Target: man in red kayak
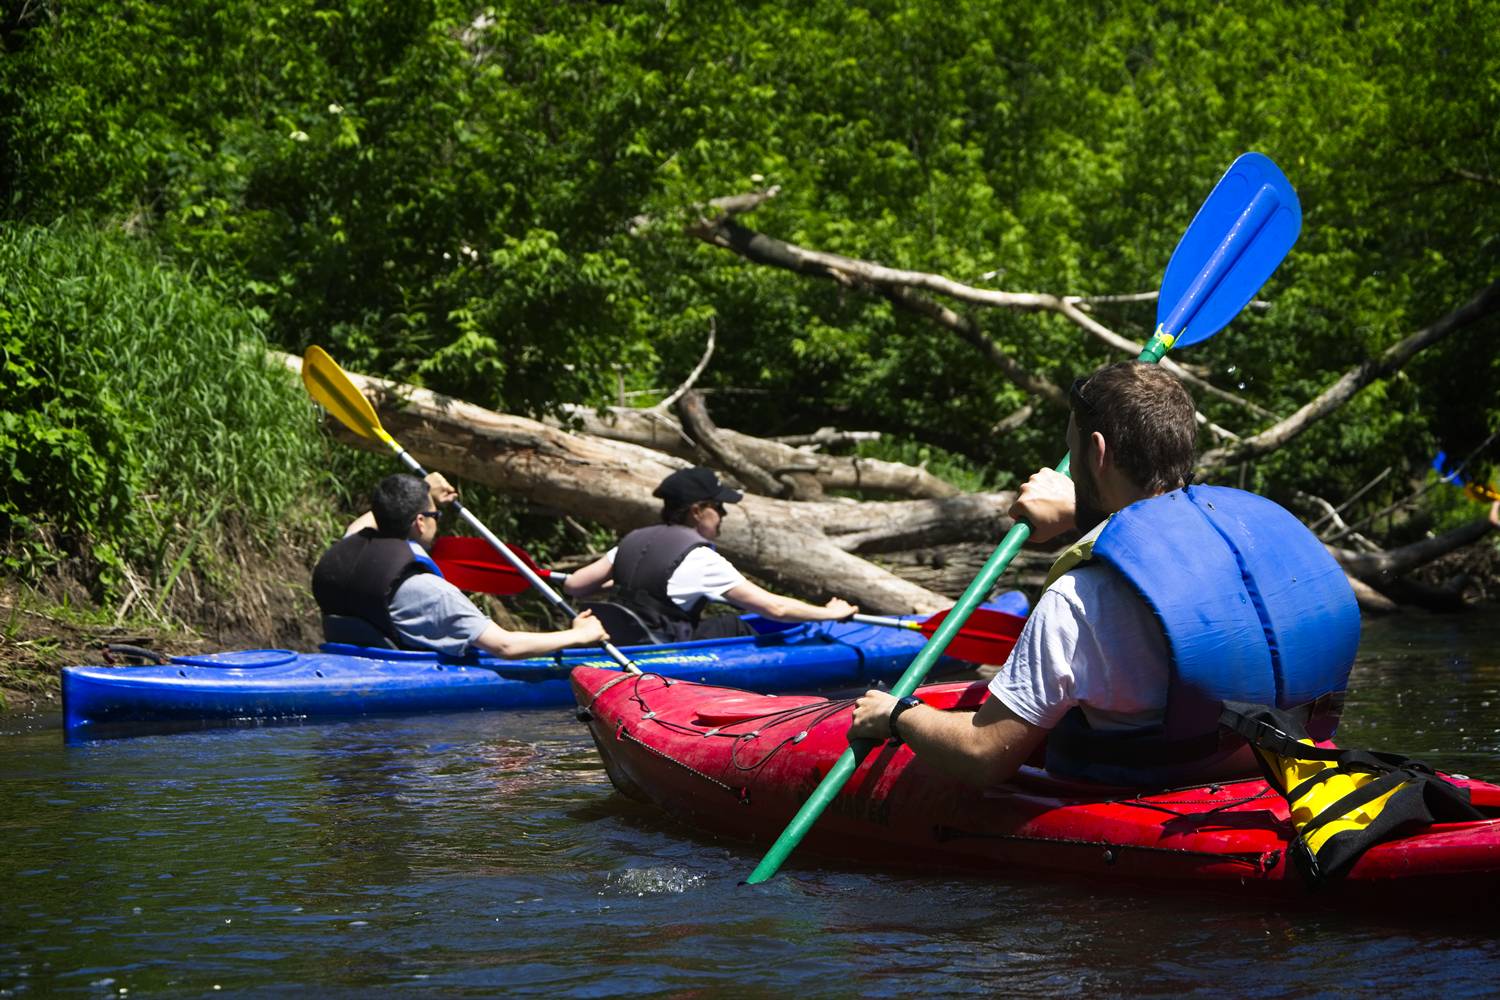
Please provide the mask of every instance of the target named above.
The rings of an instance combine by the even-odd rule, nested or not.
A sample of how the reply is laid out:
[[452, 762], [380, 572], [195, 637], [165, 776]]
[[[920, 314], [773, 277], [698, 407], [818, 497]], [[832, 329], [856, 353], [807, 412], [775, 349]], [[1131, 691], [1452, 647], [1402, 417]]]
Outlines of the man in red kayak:
[[440, 509], [456, 499], [457, 492], [440, 473], [430, 473], [426, 480], [398, 472], [380, 480], [371, 495], [371, 509], [350, 524], [344, 536], [320, 558], [313, 575], [313, 588], [330, 641], [350, 641], [356, 645], [378, 644], [380, 636], [400, 648], [428, 650], [461, 658], [475, 650], [510, 659], [547, 654], [565, 648], [600, 644], [609, 638], [601, 623], [588, 611], [581, 613], [567, 630], [542, 633], [508, 631], [495, 623], [443, 576], [428, 552], [437, 536]]
[[574, 597], [588, 597], [610, 587], [608, 601], [629, 607], [649, 630], [668, 641], [722, 637], [747, 633], [737, 616], [722, 615], [703, 618], [703, 610], [709, 602], [724, 602], [779, 621], [817, 621], [846, 619], [859, 609], [836, 596], [821, 606], [771, 593], [747, 580], [712, 544], [718, 539], [728, 504], [740, 501], [744, 494], [721, 483], [711, 468], [695, 467], [669, 473], [652, 494], [662, 500], [661, 523], [627, 533], [617, 547], [587, 566], [569, 575], [563, 589]]
[[1122, 361], [1073, 383], [1067, 436], [1073, 479], [1042, 469], [1024, 484], [1010, 513], [1033, 525], [1032, 540], [1046, 541], [1074, 528], [1085, 533], [1054, 565], [1046, 587], [1007, 662], [989, 683], [991, 697], [974, 713], [946, 712], [873, 690], [856, 701], [851, 737], [903, 740], [925, 761], [974, 786], [1007, 781], [1046, 739], [1046, 768], [1064, 776], [1120, 784], [1166, 784], [1256, 770], [1242, 743], [1222, 736], [1216, 722], [1221, 699], [1297, 706], [1315, 738], [1325, 738], [1335, 725], [1358, 637], [1358, 613], [1346, 578], [1316, 538], [1288, 513], [1262, 497], [1219, 487], [1184, 487], [1195, 464], [1195, 408], [1177, 378], [1155, 365]]

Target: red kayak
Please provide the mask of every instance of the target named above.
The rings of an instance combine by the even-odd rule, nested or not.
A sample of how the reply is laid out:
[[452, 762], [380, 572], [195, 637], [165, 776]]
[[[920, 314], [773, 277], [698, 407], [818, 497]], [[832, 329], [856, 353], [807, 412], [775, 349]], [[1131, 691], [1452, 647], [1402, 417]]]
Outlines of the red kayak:
[[[1057, 779], [1028, 766], [1009, 784], [979, 790], [946, 778], [919, 761], [908, 747], [885, 744], [865, 759], [801, 844], [798, 851], [879, 865], [1061, 875], [1285, 897], [1310, 895], [1286, 854], [1293, 831], [1284, 799], [1261, 778], [1148, 793]], [[809, 696], [772, 696], [582, 666], [571, 673], [574, 692], [612, 781], [619, 790], [704, 830], [769, 845], [846, 747], [852, 702]], [[1491, 820], [1431, 825], [1369, 849], [1343, 880], [1316, 889], [1316, 897], [1440, 900], [1492, 900], [1500, 886], [1500, 786], [1448, 776], [1470, 791], [1472, 803]], [[973, 710], [988, 696], [984, 683], [927, 685], [916, 692], [928, 705], [947, 710]]]

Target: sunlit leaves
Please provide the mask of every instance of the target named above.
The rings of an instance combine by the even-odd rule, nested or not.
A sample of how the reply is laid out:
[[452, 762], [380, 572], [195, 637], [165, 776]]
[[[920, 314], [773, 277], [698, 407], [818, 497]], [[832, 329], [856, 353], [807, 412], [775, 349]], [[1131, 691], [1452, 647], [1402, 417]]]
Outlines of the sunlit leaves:
[[[680, 233], [711, 198], [781, 186], [746, 223], [794, 243], [1007, 290], [1092, 294], [1150, 291], [1199, 202], [1234, 155], [1255, 148], [1280, 161], [1301, 194], [1306, 221], [1301, 241], [1263, 292], [1270, 311], [1248, 313], [1188, 357], [1274, 413], [1292, 413], [1345, 369], [1446, 313], [1500, 273], [1500, 48], [1496, 2], [1286, 3], [958, 4], [919, 0], [787, 3], [454, 4], [117, 0], [88, 11], [70, 5], [7, 40], [0, 117], [12, 214], [42, 220], [78, 207], [123, 223], [247, 304], [286, 348], [325, 342], [348, 364], [508, 408], [535, 412], [678, 384], [700, 355], [710, 318], [720, 343], [702, 385], [736, 391], [733, 424], [754, 432], [833, 423], [884, 430], [965, 456], [997, 475], [1054, 460], [1061, 415], [1045, 410], [1003, 440], [988, 430], [1027, 400], [971, 348], [860, 290], [757, 266]], [[1439, 441], [1455, 452], [1479, 444], [1500, 417], [1500, 370], [1493, 321], [1425, 355], [1397, 391], [1388, 386], [1253, 471], [1278, 487], [1352, 493], [1373, 464], [1422, 464]], [[1030, 369], [1061, 380], [1115, 356], [1056, 319], [962, 308]], [[1100, 320], [1139, 340], [1153, 321], [1151, 304], [1100, 307]], [[1262, 423], [1242, 410], [1205, 398], [1209, 418], [1246, 434]]]

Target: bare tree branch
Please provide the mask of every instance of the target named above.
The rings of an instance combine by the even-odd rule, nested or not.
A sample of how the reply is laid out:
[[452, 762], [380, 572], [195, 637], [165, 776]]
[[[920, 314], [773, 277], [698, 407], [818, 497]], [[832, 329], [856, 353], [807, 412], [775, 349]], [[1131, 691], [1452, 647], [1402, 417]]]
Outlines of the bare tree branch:
[[1351, 530], [1341, 517], [1339, 511], [1326, 499], [1297, 489], [1294, 494], [1300, 499], [1324, 512], [1324, 516], [1319, 520], [1318, 524], [1331, 520], [1337, 528], [1341, 529], [1341, 537], [1348, 537], [1358, 546], [1361, 551], [1367, 553], [1379, 551], [1379, 547], [1367, 538]]
[[[1095, 305], [1143, 303], [1156, 301], [1159, 297], [1159, 291], [1134, 293], [1076, 296], [1067, 297], [1086, 309]], [[1267, 311], [1271, 304], [1264, 300], [1253, 299], [1246, 305], [1246, 309], [1259, 312]]]
[[835, 446], [849, 444], [856, 444], [863, 441], [879, 441], [883, 435], [878, 431], [842, 431], [832, 427], [822, 427], [810, 434], [786, 435], [770, 437], [765, 440], [813, 451], [825, 446]]
[[[701, 218], [686, 228], [691, 235], [757, 263], [834, 281], [842, 285], [881, 292], [893, 303], [946, 327], [981, 352], [1021, 389], [1059, 407], [1066, 406], [1066, 394], [1046, 378], [1028, 370], [989, 336], [978, 323], [921, 293], [928, 292], [970, 304], [1022, 312], [1048, 312], [1062, 316], [1115, 350], [1137, 356], [1143, 346], [1117, 334], [1087, 315], [1077, 297], [1061, 297], [1044, 293], [1015, 293], [979, 288], [933, 273], [888, 267], [877, 263], [802, 247], [746, 228], [731, 217], [763, 202], [744, 195], [714, 201], [746, 206], [711, 218]], [[1167, 358], [1161, 364], [1198, 390], [1247, 409], [1265, 419], [1275, 419], [1275, 415], [1207, 382], [1201, 375]]]
[[1015, 384], [1029, 394], [1040, 397], [1057, 406], [1067, 406], [1066, 392], [1049, 380], [1028, 370], [1012, 357], [974, 321], [925, 296], [920, 295], [908, 288], [890, 286], [880, 289], [888, 299], [914, 313], [925, 316], [956, 333], [962, 339], [981, 352]]
[[1309, 526], [1309, 530], [1316, 531], [1325, 521], [1333, 520], [1338, 527], [1346, 531], [1353, 531], [1339, 517], [1352, 503], [1386, 478], [1394, 469], [1388, 465], [1385, 469], [1344, 501], [1316, 522]]
[[705, 369], [712, 356], [715, 345], [716, 325], [714, 319], [710, 316], [709, 323], [709, 330], [705, 350], [699, 361], [683, 383], [671, 394], [652, 408], [655, 412], [665, 412], [692, 387]]
[[1032, 403], [1027, 403], [991, 426], [991, 433], [998, 436], [1008, 434], [1022, 427], [1036, 411]]
[[1462, 168], [1453, 168], [1452, 172], [1457, 176], [1461, 178], [1479, 183], [1495, 186], [1500, 186], [1500, 178], [1493, 175], [1481, 173]]
[[1200, 469], [1212, 469], [1253, 459], [1272, 452], [1348, 401], [1356, 392], [1377, 379], [1387, 377], [1398, 370], [1420, 351], [1453, 333], [1496, 312], [1500, 307], [1500, 280], [1496, 280], [1466, 303], [1431, 325], [1414, 333], [1388, 349], [1375, 359], [1368, 359], [1346, 373], [1324, 392], [1289, 417], [1261, 432], [1231, 445], [1208, 452], [1200, 460]]
[[780, 481], [758, 465], [721, 434], [709, 416], [701, 394], [690, 390], [678, 403], [677, 410], [687, 434], [714, 459], [713, 464], [727, 471], [753, 492], [772, 497], [784, 497], [794, 492], [789, 484]]

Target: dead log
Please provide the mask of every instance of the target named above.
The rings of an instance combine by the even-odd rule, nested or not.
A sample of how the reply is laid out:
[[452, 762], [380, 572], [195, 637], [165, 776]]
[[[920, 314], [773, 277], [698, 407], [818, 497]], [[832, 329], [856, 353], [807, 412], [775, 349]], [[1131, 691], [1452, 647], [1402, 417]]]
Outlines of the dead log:
[[[815, 478], [822, 490], [850, 490], [917, 499], [933, 499], [958, 495], [959, 489], [924, 469], [896, 462], [850, 456], [835, 456], [803, 450], [786, 444], [718, 427], [718, 433], [751, 461], [774, 476], [804, 474]], [[575, 406], [566, 408], [570, 424], [586, 434], [641, 445], [693, 463], [703, 459], [691, 437], [673, 417], [655, 410], [612, 407], [597, 411], [592, 408]]]
[[[388, 431], [424, 465], [567, 514], [583, 517], [622, 533], [656, 521], [661, 507], [650, 494], [664, 476], [688, 463], [636, 445], [575, 434], [530, 419], [496, 412], [418, 388], [351, 373], [349, 377], [371, 401]], [[800, 503], [748, 494], [725, 520], [718, 546], [738, 567], [778, 588], [818, 601], [837, 594], [876, 613], [930, 612], [952, 605], [952, 597], [915, 585], [849, 551], [859, 545], [839, 536], [894, 539], [912, 531], [938, 538], [988, 537], [1008, 522], [1004, 514], [1013, 500], [1011, 492], [925, 500], [861, 502], [840, 497]], [[371, 451], [385, 452], [383, 444], [351, 434], [333, 420], [329, 428], [342, 439]], [[287, 366], [300, 370], [300, 358], [284, 356]]]
[[[725, 521], [718, 547], [745, 571], [778, 588], [818, 601], [837, 594], [877, 613], [930, 612], [947, 606], [969, 584], [1011, 522], [1006, 514], [1014, 493], [958, 494], [939, 498], [872, 502], [832, 496], [813, 501], [789, 501], [749, 493]], [[694, 461], [626, 441], [573, 433], [530, 419], [495, 412], [426, 390], [350, 373], [350, 377], [378, 409], [383, 423], [423, 464], [562, 513], [582, 517], [622, 533], [656, 521], [660, 504], [650, 494], [665, 475]], [[1360, 552], [1329, 548], [1353, 580], [1363, 608], [1388, 611], [1390, 604], [1370, 589], [1410, 600], [1414, 589], [1394, 584], [1403, 574], [1483, 537], [1496, 526], [1485, 518], [1440, 536], [1390, 551]], [[1038, 589], [1053, 559], [1050, 552], [1026, 550], [1018, 556], [1003, 585]], [[681, 430], [666, 415], [628, 410], [629, 418], [683, 449]], [[387, 451], [381, 443], [358, 437], [331, 420], [328, 426], [345, 441], [378, 453]], [[301, 358], [278, 355], [289, 367], [300, 370]], [[787, 447], [740, 434], [743, 439], [772, 448]], [[829, 458], [787, 448], [811, 461]], [[876, 562], [861, 558], [861, 554], [878, 554]]]
[[1487, 519], [1479, 519], [1437, 536], [1423, 539], [1396, 549], [1373, 552], [1360, 552], [1329, 547], [1336, 559], [1350, 574], [1379, 588], [1386, 583], [1459, 548], [1469, 545], [1487, 535], [1495, 526]]
[[[721, 434], [709, 416], [701, 392], [690, 391], [683, 394], [676, 405], [685, 430], [694, 442], [715, 460], [711, 464], [728, 472], [752, 491], [767, 496], [800, 499], [813, 499], [806, 495], [797, 495], [791, 483], [773, 476], [741, 451], [726, 436]], [[816, 493], [821, 496], [821, 488]]]

